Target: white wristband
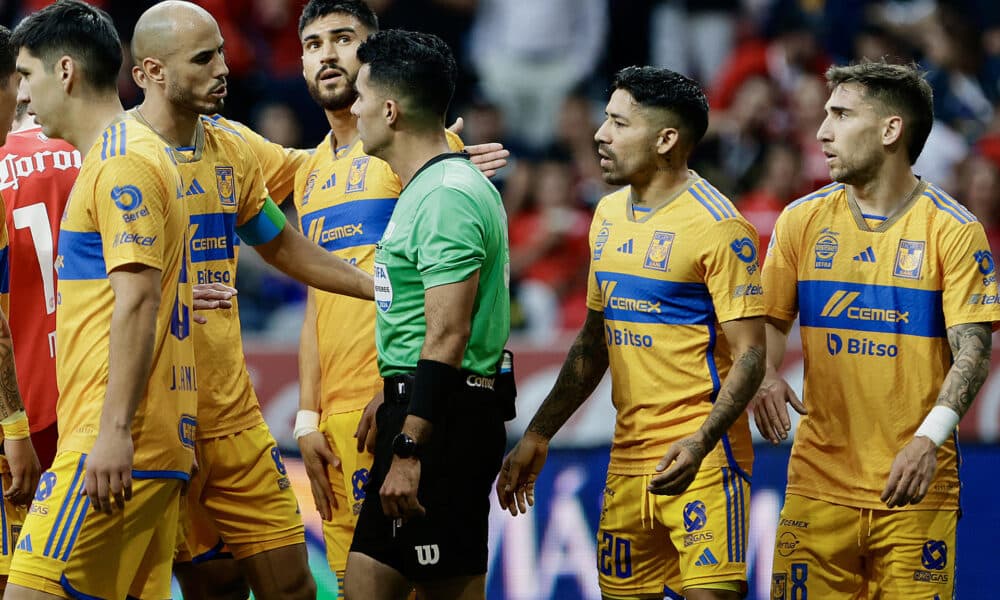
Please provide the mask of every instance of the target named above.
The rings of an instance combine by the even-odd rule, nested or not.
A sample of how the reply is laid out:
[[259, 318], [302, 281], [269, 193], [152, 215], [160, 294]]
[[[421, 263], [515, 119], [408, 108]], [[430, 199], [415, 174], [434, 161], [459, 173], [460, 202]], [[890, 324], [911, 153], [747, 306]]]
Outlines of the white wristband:
[[952, 435], [960, 420], [960, 417], [956, 411], [948, 407], [935, 405], [916, 431], [915, 436], [923, 436], [930, 439], [939, 447]]
[[295, 426], [294, 424], [293, 435], [297, 441], [301, 437], [318, 431], [320, 415], [318, 412], [310, 410], [299, 410], [296, 415]]

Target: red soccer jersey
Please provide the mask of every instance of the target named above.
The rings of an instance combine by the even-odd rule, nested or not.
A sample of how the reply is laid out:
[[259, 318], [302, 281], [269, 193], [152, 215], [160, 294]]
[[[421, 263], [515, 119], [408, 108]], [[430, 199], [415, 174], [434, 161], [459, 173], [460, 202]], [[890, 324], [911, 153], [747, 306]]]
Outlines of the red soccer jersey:
[[56, 419], [55, 407], [58, 395], [55, 366], [56, 292], [54, 261], [63, 211], [81, 165], [81, 154], [65, 141], [45, 137], [39, 128], [32, 128], [8, 135], [6, 144], [0, 148], [0, 191], [6, 208], [5, 218], [9, 241], [9, 320], [15, 351], [18, 382], [33, 433], [52, 425]]

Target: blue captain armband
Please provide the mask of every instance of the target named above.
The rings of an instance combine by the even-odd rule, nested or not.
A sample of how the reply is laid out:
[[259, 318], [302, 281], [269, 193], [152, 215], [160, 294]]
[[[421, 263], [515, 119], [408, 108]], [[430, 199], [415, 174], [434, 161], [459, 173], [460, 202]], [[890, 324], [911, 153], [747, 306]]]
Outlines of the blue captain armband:
[[268, 197], [259, 213], [244, 224], [235, 228], [236, 232], [243, 242], [251, 246], [261, 245], [271, 241], [279, 235], [288, 220], [279, 207]]

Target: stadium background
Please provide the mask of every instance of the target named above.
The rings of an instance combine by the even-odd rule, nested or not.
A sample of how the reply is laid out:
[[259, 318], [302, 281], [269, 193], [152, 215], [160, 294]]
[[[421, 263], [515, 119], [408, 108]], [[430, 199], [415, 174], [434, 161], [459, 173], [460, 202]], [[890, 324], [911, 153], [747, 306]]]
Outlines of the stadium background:
[[[779, 210], [790, 200], [826, 182], [827, 171], [814, 136], [827, 94], [820, 75], [828, 64], [884, 56], [896, 62], [917, 62], [926, 69], [935, 91], [936, 124], [915, 171], [947, 189], [979, 216], [996, 251], [1000, 237], [1000, 2], [988, 0], [369, 0], [385, 26], [436, 32], [452, 45], [463, 71], [451, 116], [465, 118], [465, 142], [501, 141], [514, 153], [510, 165], [496, 179], [510, 215], [515, 333], [521, 417], [508, 428], [516, 437], [550, 386], [576, 328], [582, 321], [587, 260], [586, 235], [592, 208], [607, 189], [601, 181], [591, 138], [601, 118], [608, 83], [615, 70], [634, 63], [666, 66], [696, 77], [708, 91], [712, 108], [710, 130], [693, 159], [693, 167], [733, 199], [766, 239]], [[514, 519], [494, 511], [488, 596], [493, 599], [597, 598], [594, 535], [613, 419], [607, 381], [558, 437], [538, 489], [539, 503], [528, 516]], [[309, 97], [302, 78], [296, 24], [304, 0], [200, 0], [221, 21], [231, 73], [226, 115], [246, 122], [274, 141], [290, 146], [313, 147], [328, 130], [322, 114]], [[309, 531], [312, 561], [323, 598], [334, 598], [336, 583], [325, 564], [318, 520], [290, 433], [297, 403], [296, 346], [305, 292], [247, 251], [241, 262], [238, 283], [248, 360], [267, 420], [287, 453]], [[961, 598], [985, 597], [995, 565], [995, 532], [1000, 530], [1000, 508], [993, 502], [1000, 430], [1000, 359], [994, 358], [990, 379], [961, 428], [964, 514], [958, 531], [958, 593]], [[788, 450], [757, 444], [748, 556], [752, 577], [750, 598], [768, 597], [770, 560]], [[125, 42], [138, 15], [152, 2], [97, 0], [113, 15]], [[21, 16], [49, 2], [0, 0], [0, 22], [13, 26]], [[794, 343], [784, 373], [799, 387], [801, 382], [801, 356]], [[140, 94], [123, 70], [121, 92], [127, 107], [137, 103]], [[0, 164], [0, 179], [11, 176]]]

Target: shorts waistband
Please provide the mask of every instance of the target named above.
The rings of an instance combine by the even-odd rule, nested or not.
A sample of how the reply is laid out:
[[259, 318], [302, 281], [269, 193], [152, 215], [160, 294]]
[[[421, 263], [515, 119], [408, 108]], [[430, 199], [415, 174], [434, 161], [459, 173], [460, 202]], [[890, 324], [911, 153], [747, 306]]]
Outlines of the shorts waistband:
[[[383, 378], [384, 384], [384, 400], [391, 403], [404, 404], [408, 403], [413, 390], [413, 385], [415, 381], [415, 373], [404, 373]], [[487, 376], [463, 370], [461, 374], [461, 383], [460, 391], [473, 394], [491, 394], [495, 391], [496, 381], [496, 376]]]

